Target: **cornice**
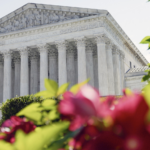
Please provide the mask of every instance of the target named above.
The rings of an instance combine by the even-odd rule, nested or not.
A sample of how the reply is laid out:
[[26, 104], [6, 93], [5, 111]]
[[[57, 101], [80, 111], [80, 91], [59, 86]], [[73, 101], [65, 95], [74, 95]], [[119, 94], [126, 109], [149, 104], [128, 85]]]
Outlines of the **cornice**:
[[[137, 80], [142, 79], [143, 75], [139, 76], [131, 77], [125, 77], [125, 81]], [[142, 83], [142, 82], [141, 81], [141, 83]]]
[[138, 49], [133, 43], [127, 35], [115, 20], [111, 15], [109, 12], [106, 16], [106, 17], [109, 21], [115, 28], [116, 29], [116, 33], [120, 35], [122, 40], [123, 40], [123, 44], [124, 44], [128, 43], [133, 50], [136, 54], [140, 55], [140, 57], [142, 61], [144, 64], [145, 65], [149, 64], [148, 63], [148, 61], [146, 59]]

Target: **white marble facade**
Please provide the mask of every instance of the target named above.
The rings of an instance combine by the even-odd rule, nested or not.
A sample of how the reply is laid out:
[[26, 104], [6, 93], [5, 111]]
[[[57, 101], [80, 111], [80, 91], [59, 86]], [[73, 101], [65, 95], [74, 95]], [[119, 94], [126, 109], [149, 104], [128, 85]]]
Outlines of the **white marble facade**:
[[4, 101], [17, 95], [20, 96], [37, 93], [40, 90], [44, 90], [44, 79], [49, 78], [55, 80], [61, 85], [66, 82], [70, 82], [70, 87], [76, 83], [81, 82], [89, 78], [91, 79], [89, 84], [99, 89], [102, 96], [111, 95], [121, 95], [121, 90], [124, 86], [124, 82], [125, 64], [129, 58], [127, 58], [129, 51], [133, 55], [132, 59], [137, 66], [145, 66], [148, 62], [134, 45], [107, 10], [103, 10], [57, 6], [51, 5], [35, 4], [31, 4], [27, 4], [4, 17], [0, 19], [0, 102]]

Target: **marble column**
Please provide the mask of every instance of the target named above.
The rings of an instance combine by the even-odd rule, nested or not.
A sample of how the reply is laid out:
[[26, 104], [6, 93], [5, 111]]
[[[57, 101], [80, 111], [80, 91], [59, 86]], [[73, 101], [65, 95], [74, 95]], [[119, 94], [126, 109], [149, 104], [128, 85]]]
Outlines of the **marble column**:
[[75, 52], [75, 58], [74, 56], [75, 64], [75, 84], [79, 83], [78, 82], [78, 64], [77, 53], [77, 49]]
[[3, 101], [3, 85], [4, 71], [4, 66], [2, 57], [0, 57], [0, 103], [4, 102]]
[[93, 62], [93, 44], [91, 43], [87, 43], [86, 48], [86, 63], [87, 77], [88, 78], [90, 79], [89, 84], [92, 86], [94, 86], [94, 71], [93, 67], [94, 69]]
[[11, 98], [11, 72], [12, 68], [11, 64], [12, 60], [11, 59], [11, 55], [10, 51], [6, 52], [4, 54], [4, 81], [3, 96], [3, 102], [7, 101], [6, 100]]
[[71, 45], [69, 45], [67, 51], [67, 81], [70, 83], [69, 88], [70, 88], [76, 83], [75, 78], [75, 58], [74, 60], [75, 54], [75, 48]]
[[61, 86], [63, 84], [67, 82], [67, 74], [66, 59], [66, 45], [65, 41], [60, 41], [56, 43], [56, 44], [58, 48], [58, 76], [59, 86]]
[[50, 48], [49, 55], [49, 73], [50, 77], [49, 78], [56, 81], [57, 83], [58, 81], [58, 53], [56, 49], [54, 48]]
[[38, 91], [38, 62], [39, 58], [37, 52], [31, 52], [31, 54], [29, 55], [31, 55], [30, 59], [31, 63], [31, 72], [30, 85], [31, 83], [30, 88], [30, 93], [33, 94], [37, 93]]
[[47, 46], [45, 45], [39, 45], [38, 48], [40, 52], [40, 91], [41, 91], [45, 90], [44, 79], [48, 78], [48, 53]]
[[119, 49], [118, 51], [117, 47], [114, 46], [113, 49], [113, 57], [114, 71], [114, 77], [115, 89], [115, 93], [116, 95], [120, 95], [120, 63], [119, 65], [120, 61], [119, 54]]
[[125, 85], [124, 80], [125, 69], [124, 62], [125, 55], [121, 50], [120, 53], [120, 64], [121, 78], [121, 82], [120, 80], [121, 84], [121, 93], [120, 93], [122, 96], [122, 91], [125, 87], [124, 83]]
[[77, 50], [78, 64], [78, 83], [85, 81], [87, 79], [86, 64], [86, 52], [85, 48], [86, 50], [85, 43], [85, 39], [83, 38], [79, 38], [77, 39], [76, 40], [77, 46]]
[[99, 89], [99, 85], [98, 72], [98, 64], [97, 51], [97, 47], [94, 46], [93, 57], [93, 61], [94, 69], [93, 67], [94, 71], [94, 87], [97, 89]]
[[25, 48], [21, 48], [20, 50], [21, 60], [21, 72], [20, 77], [21, 75], [20, 80], [20, 95], [23, 96], [28, 95], [29, 93], [29, 69], [28, 54], [28, 49], [24, 47]]
[[96, 35], [97, 48], [98, 64], [98, 71], [99, 87], [99, 91], [102, 96], [107, 96], [108, 94], [108, 73], [107, 66], [106, 51], [106, 40], [105, 35], [98, 35], [97, 37]]
[[20, 95], [20, 56], [16, 57], [14, 59], [14, 67], [15, 71], [14, 69], [15, 73], [15, 76], [14, 79], [15, 77], [14, 82], [14, 96], [18, 95], [19, 97]]
[[111, 95], [115, 95], [115, 91], [114, 80], [113, 65], [113, 61], [112, 50], [112, 43], [108, 42], [106, 43], [106, 47], [107, 61], [108, 75], [108, 94]]

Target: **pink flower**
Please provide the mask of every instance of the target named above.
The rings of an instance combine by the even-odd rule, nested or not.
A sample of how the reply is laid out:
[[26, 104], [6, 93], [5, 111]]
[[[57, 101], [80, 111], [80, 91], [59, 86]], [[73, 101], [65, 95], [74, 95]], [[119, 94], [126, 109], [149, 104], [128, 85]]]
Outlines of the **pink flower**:
[[3, 123], [1, 128], [0, 129], [0, 140], [6, 140], [7, 142], [14, 143], [15, 141], [15, 135], [16, 131], [20, 129], [24, 131], [26, 134], [32, 131], [35, 131], [33, 130], [37, 127], [30, 121], [27, 122], [25, 118], [22, 119], [16, 116], [12, 116], [11, 118], [7, 120]]
[[75, 130], [77, 129], [86, 123], [88, 123], [88, 122], [92, 124], [92, 117], [98, 117], [99, 113], [100, 100], [99, 99], [100, 97], [98, 91], [95, 90], [95, 89], [88, 85], [84, 85], [75, 96], [72, 92], [65, 92], [63, 96], [65, 98], [60, 102], [59, 107], [59, 112], [67, 118], [70, 119], [70, 117], [72, 121], [69, 129], [71, 130]]
[[72, 146], [74, 150], [92, 150], [90, 149], [99, 150], [116, 150], [114, 149], [121, 150], [149, 150], [150, 148], [150, 143], [149, 145], [150, 137], [150, 123], [146, 121], [146, 117], [149, 110], [149, 108], [143, 96], [139, 94], [133, 94], [129, 96], [127, 94], [125, 97], [121, 98], [119, 103], [116, 105], [114, 105], [112, 97], [108, 97], [103, 103], [102, 102], [99, 109], [105, 113], [100, 112], [100, 115], [104, 117], [104, 121], [108, 116], [113, 120], [112, 124], [108, 127], [104, 127], [102, 122], [95, 126], [95, 125], [92, 126], [88, 125], [82, 129], [82, 130], [74, 139], [73, 145], [69, 145]]

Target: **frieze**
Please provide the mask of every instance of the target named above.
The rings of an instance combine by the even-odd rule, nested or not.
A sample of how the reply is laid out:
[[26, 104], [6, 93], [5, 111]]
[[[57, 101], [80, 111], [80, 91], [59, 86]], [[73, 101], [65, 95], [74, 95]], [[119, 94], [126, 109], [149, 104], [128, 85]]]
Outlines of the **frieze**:
[[60, 34], [65, 34], [73, 32], [81, 31], [95, 28], [102, 27], [102, 24], [99, 22], [93, 22], [95, 23], [91, 23], [78, 26], [66, 28], [60, 31]]

